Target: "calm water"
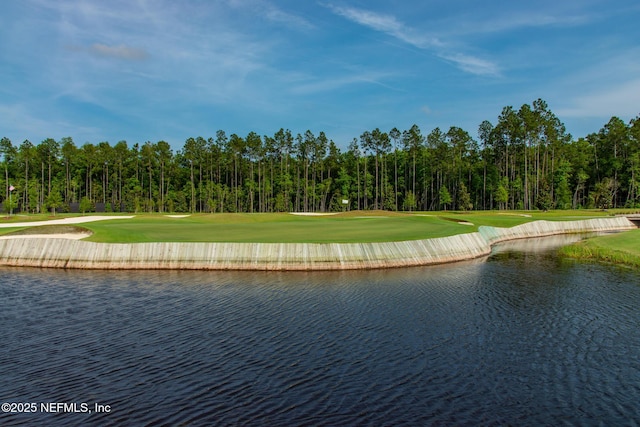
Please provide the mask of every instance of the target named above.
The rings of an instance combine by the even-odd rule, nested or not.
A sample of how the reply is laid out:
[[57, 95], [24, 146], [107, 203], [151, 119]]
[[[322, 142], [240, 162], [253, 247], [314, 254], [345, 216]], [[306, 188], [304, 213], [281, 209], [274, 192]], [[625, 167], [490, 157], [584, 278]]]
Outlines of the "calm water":
[[[401, 425], [638, 425], [640, 420], [640, 273], [619, 268], [562, 261], [545, 251], [549, 244], [532, 242], [526, 252], [498, 251], [486, 260], [435, 267], [359, 272], [304, 273], [96, 272], [19, 269], [0, 269], [0, 402], [37, 403], [37, 413], [0, 413], [0, 425]], [[75, 410], [94, 409], [94, 403], [108, 405], [110, 413], [63, 412], [75, 409], [69, 404], [76, 403]], [[44, 413], [40, 403], [68, 403], [59, 413]]]

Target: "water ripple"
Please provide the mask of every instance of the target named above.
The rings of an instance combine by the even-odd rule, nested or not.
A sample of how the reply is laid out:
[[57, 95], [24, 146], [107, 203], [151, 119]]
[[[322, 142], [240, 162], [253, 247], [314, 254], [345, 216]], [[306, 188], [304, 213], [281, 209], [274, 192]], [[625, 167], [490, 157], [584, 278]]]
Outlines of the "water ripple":
[[0, 414], [1, 425], [285, 425], [528, 425], [564, 423], [578, 425], [594, 423], [632, 424], [640, 422], [636, 407], [640, 397], [640, 287], [637, 273], [607, 267], [566, 264], [546, 254], [517, 254], [502, 252], [485, 262], [388, 271], [287, 273], [241, 272], [78, 272], [5, 269], [0, 287], [0, 373], [0, 398], [10, 402], [91, 402], [112, 405], [110, 414]]

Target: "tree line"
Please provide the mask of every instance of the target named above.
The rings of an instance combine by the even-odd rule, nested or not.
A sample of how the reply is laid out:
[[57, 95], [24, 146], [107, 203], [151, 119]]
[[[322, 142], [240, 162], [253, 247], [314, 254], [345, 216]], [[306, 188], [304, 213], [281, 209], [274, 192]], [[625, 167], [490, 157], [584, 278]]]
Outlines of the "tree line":
[[27, 140], [16, 146], [7, 137], [0, 140], [3, 173], [0, 179], [5, 190], [0, 196], [5, 211], [42, 212], [48, 210], [68, 211], [74, 205], [86, 213], [99, 207], [107, 211], [148, 212], [244, 212], [331, 211], [379, 209], [399, 211], [427, 210], [558, 209], [640, 207], [640, 116], [627, 123], [614, 116], [597, 132], [574, 140], [567, 132], [565, 127], [542, 99], [517, 109], [504, 107], [495, 124], [485, 120], [479, 125], [476, 139], [463, 129], [453, 126], [446, 131], [436, 128], [425, 136], [416, 124], [406, 130], [392, 129], [387, 132], [377, 128], [363, 133], [342, 150], [322, 132], [316, 135], [310, 131], [295, 135], [283, 128], [270, 137], [251, 132], [245, 136], [217, 131], [215, 137], [189, 137], [181, 149], [174, 152], [166, 141], [129, 144], [125, 141], [92, 143], [77, 146], [70, 136], [57, 141], [49, 137], [36, 145]]

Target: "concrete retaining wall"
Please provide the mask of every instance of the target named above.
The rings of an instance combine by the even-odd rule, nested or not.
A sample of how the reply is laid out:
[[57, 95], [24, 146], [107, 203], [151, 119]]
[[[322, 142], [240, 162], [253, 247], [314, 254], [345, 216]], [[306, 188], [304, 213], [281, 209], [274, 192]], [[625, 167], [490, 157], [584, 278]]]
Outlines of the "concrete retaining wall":
[[159, 243], [111, 244], [49, 238], [0, 240], [0, 265], [13, 266], [47, 267], [87, 269], [180, 269], [203, 270], [308, 270], [363, 269], [415, 266], [460, 261], [488, 255], [491, 251], [491, 245], [500, 241], [557, 234], [630, 229], [636, 227], [625, 218], [604, 218], [591, 220], [560, 222], [537, 221], [511, 228], [480, 227], [479, 232], [440, 238], [410, 241], [377, 243], [337, 244], [247, 243]]
[[608, 217], [574, 221], [547, 221], [541, 220], [531, 222], [508, 228], [480, 226], [479, 233], [491, 244], [499, 243], [503, 241], [563, 234], [614, 231], [632, 229], [637, 227], [625, 217]]

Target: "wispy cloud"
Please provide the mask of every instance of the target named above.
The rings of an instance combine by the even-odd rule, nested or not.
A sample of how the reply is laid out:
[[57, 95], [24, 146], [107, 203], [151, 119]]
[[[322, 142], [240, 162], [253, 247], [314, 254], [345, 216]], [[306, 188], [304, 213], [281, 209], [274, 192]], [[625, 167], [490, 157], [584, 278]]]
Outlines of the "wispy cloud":
[[640, 62], [640, 48], [628, 48], [623, 51], [616, 51], [612, 49], [599, 55], [591, 65], [578, 68], [558, 82], [554, 88], [554, 92], [559, 106], [557, 114], [561, 116], [572, 117], [606, 118], [616, 114], [622, 118], [629, 119], [640, 114]]
[[[207, 5], [191, 2], [176, 7], [173, 2], [151, 3], [144, 1], [118, 3], [118, 7], [107, 7], [101, 2], [83, 2], [82, 7], [74, 8], [74, 1], [60, 0], [47, 6], [58, 30], [57, 37], [75, 53], [88, 53], [95, 58], [108, 59], [112, 61], [94, 61], [80, 65], [78, 55], [54, 56], [56, 68], [64, 71], [54, 85], [67, 92], [71, 83], [63, 75], [74, 75], [74, 80], [87, 82], [85, 89], [95, 92], [100, 90], [100, 83], [108, 75], [109, 82], [122, 89], [127, 88], [136, 93], [142, 93], [142, 99], [192, 97], [197, 93], [213, 102], [237, 96], [247, 75], [263, 67], [272, 46], [269, 39], [258, 40], [251, 35], [236, 30], [225, 6], [217, 4]], [[96, 98], [107, 104], [110, 97], [98, 93]], [[126, 67], [122, 67], [122, 60], [130, 64]], [[279, 19], [285, 19], [284, 15], [279, 15]], [[114, 13], [117, 8], [121, 13]]]
[[316, 27], [310, 21], [303, 17], [286, 11], [267, 1], [261, 0], [230, 0], [229, 5], [235, 8], [239, 9], [252, 11], [254, 14], [264, 18], [276, 24], [282, 24], [289, 28], [308, 30]]
[[436, 38], [425, 35], [418, 32], [399, 21], [393, 16], [350, 7], [344, 7], [332, 5], [326, 6], [334, 13], [349, 20], [387, 34], [409, 44], [422, 49], [433, 47], [441, 47], [442, 43]]
[[276, 0], [81, 0], [24, 0], [1, 5], [4, 21], [0, 29], [0, 64], [5, 82], [0, 89], [0, 127], [17, 140], [40, 137], [38, 131], [58, 136], [72, 135], [78, 142], [122, 139], [175, 138], [211, 131], [212, 126], [242, 132], [280, 126], [302, 129], [326, 125], [326, 129], [346, 137], [370, 126], [463, 126], [469, 130], [505, 105], [516, 105], [542, 96], [560, 117], [598, 127], [602, 116], [619, 115], [625, 120], [640, 113], [640, 52], [637, 45], [638, 0], [562, 2], [547, 0], [528, 2], [414, 2], [398, 9], [385, 2], [345, 0], [288, 1]]
[[640, 115], [640, 79], [635, 79], [619, 83], [605, 89], [601, 89], [580, 95], [571, 99], [566, 107], [557, 108], [557, 114], [562, 117], [580, 117], [603, 118], [610, 117], [616, 115], [624, 119], [630, 119]]
[[[122, 130], [135, 122], [138, 127], [137, 134], [171, 132], [170, 127], [190, 123], [194, 126], [211, 126], [211, 115], [222, 121], [221, 115], [249, 104], [255, 107], [270, 94], [272, 88], [262, 82], [278, 73], [269, 69], [279, 38], [270, 34], [276, 21], [287, 22], [287, 28], [305, 23], [273, 8], [266, 20], [256, 24], [255, 30], [247, 31], [247, 24], [255, 21], [255, 15], [244, 10], [238, 15], [223, 2], [184, 1], [177, 5], [173, 2], [160, 0], [114, 1], [108, 4], [95, 0], [79, 2], [73, 0], [25, 0], [34, 14], [29, 16], [30, 26], [14, 38], [26, 47], [22, 49], [12, 47], [10, 60], [28, 64], [26, 55], [34, 56], [47, 73], [32, 71], [32, 67], [24, 66], [23, 78], [10, 85], [12, 93], [0, 103], [0, 107], [20, 102], [35, 93], [38, 101], [27, 102], [14, 121], [29, 124], [31, 129], [43, 129], [53, 134], [66, 128], [63, 117], [74, 123], [67, 133], [93, 139], [133, 138]], [[39, 117], [47, 117], [48, 126], [37, 122]], [[61, 119], [58, 123], [49, 111], [55, 111]]]
[[560, 27], [570, 27], [587, 24], [592, 18], [586, 15], [558, 15], [542, 14], [534, 12], [525, 14], [508, 15], [496, 20], [490, 20], [483, 25], [476, 26], [479, 29], [488, 32], [492, 32], [507, 31], [522, 28], [551, 27], [549, 26]]
[[287, 27], [291, 27], [303, 29], [311, 29], [315, 26], [307, 20], [302, 17], [288, 13], [282, 10], [269, 5], [266, 11], [265, 15], [267, 19], [273, 22], [286, 25]]
[[459, 68], [467, 72], [478, 75], [492, 76], [496, 76], [500, 74], [500, 71], [498, 66], [492, 62], [484, 59], [459, 53], [442, 53], [438, 55], [443, 59], [453, 63]]
[[300, 83], [292, 86], [291, 91], [293, 94], [300, 95], [306, 95], [340, 89], [346, 87], [363, 84], [371, 84], [381, 86], [390, 89], [397, 90], [381, 82], [385, 76], [383, 73], [358, 73], [349, 75], [337, 77], [320, 79]]
[[356, 23], [386, 34], [408, 44], [420, 49], [432, 51], [438, 57], [454, 64], [460, 69], [471, 74], [486, 76], [498, 76], [500, 72], [499, 67], [491, 61], [455, 51], [446, 43], [434, 36], [425, 34], [400, 21], [393, 16], [356, 8], [331, 5], [326, 5], [332, 12], [349, 20]]
[[[38, 105], [25, 105], [20, 103], [10, 104], [4, 104], [0, 103], [0, 127], [7, 128], [11, 128], [13, 132], [14, 144], [19, 146], [26, 138], [36, 144], [47, 137], [60, 138], [66, 136], [76, 135], [80, 133], [84, 135], [90, 135], [96, 139], [99, 139], [101, 135], [100, 129], [95, 127], [87, 126], [69, 122], [55, 113], [52, 114], [46, 104]], [[47, 111], [47, 114], [43, 114], [43, 110]]]
[[584, 14], [567, 15], [562, 13], [555, 15], [547, 13], [540, 13], [536, 11], [526, 12], [498, 13], [491, 16], [483, 17], [475, 16], [471, 18], [462, 19], [458, 16], [456, 20], [451, 22], [447, 21], [444, 25], [441, 24], [442, 31], [452, 36], [458, 36], [478, 34], [500, 33], [529, 28], [560, 27], [573, 27], [586, 24], [594, 20], [591, 16]]

